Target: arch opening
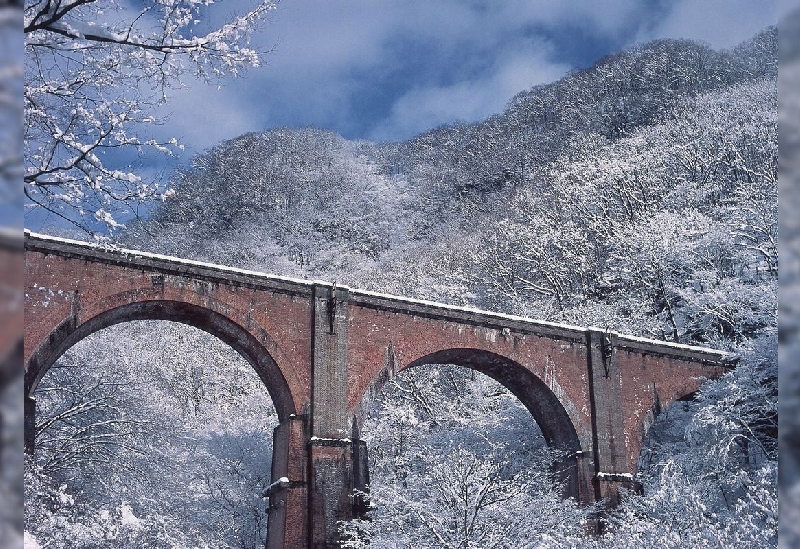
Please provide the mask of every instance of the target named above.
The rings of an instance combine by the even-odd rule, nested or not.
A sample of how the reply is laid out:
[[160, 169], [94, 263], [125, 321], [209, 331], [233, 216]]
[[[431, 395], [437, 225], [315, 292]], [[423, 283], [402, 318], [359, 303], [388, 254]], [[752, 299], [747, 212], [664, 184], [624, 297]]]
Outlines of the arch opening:
[[412, 368], [427, 364], [451, 364], [464, 367], [487, 375], [511, 391], [528, 410], [542, 431], [544, 437], [549, 445], [562, 450], [573, 453], [581, 450], [580, 442], [576, 431], [564, 407], [550, 388], [534, 374], [516, 362], [500, 355], [481, 350], [457, 348], [439, 351], [413, 361], [405, 368]]
[[439, 351], [413, 361], [406, 368], [418, 367], [427, 364], [451, 364], [479, 372], [493, 379], [512, 393], [530, 413], [539, 428], [548, 446], [561, 452], [562, 458], [553, 463], [553, 470], [558, 471], [558, 480], [561, 484], [563, 497], [570, 497], [578, 501], [582, 500], [578, 463], [578, 457], [581, 447], [577, 433], [565, 409], [556, 396], [544, 382], [531, 372], [516, 362], [498, 354], [481, 350], [458, 348]]
[[93, 531], [113, 538], [120, 546], [163, 545], [241, 547], [264, 547], [268, 517], [261, 494], [271, 481], [272, 429], [279, 423], [262, 375], [256, 375], [251, 360], [245, 360], [240, 350], [186, 321], [117, 321], [83, 335], [29, 385], [36, 390], [39, 436], [36, 453], [26, 464], [26, 479], [33, 488], [27, 497], [28, 522], [46, 533], [58, 521], [66, 525], [63, 536], [89, 536], [81, 542], [90, 543]]
[[25, 395], [30, 396], [36, 388], [42, 377], [65, 352], [78, 342], [98, 331], [120, 323], [139, 320], [165, 320], [193, 326], [219, 339], [237, 351], [255, 370], [264, 384], [274, 404], [279, 420], [283, 421], [295, 412], [292, 396], [286, 379], [272, 356], [252, 334], [227, 317], [213, 310], [182, 302], [163, 300], [153, 300], [128, 304], [105, 311], [76, 327], [69, 318], [57, 326], [39, 348], [35, 350], [25, 367]]
[[[456, 545], [474, 542], [466, 540], [502, 518], [522, 536], [532, 536], [543, 518], [537, 515], [548, 512], [573, 514], [573, 524], [581, 524], [576, 456], [580, 448], [578, 437], [566, 411], [550, 389], [533, 374], [507, 358], [484, 351], [468, 349], [448, 349], [425, 356], [408, 364], [394, 376], [380, 376], [364, 398], [373, 402], [362, 401], [361, 433], [369, 449], [372, 509], [370, 520], [352, 528], [364, 528], [373, 539], [381, 540], [383, 527], [403, 532], [409, 544], [420, 542], [414, 536], [440, 529], [437, 535], [445, 536]], [[484, 506], [476, 502], [490, 492], [496, 500]], [[455, 518], [470, 515], [470, 526]], [[414, 512], [408, 518], [401, 509], [406, 507]], [[366, 535], [355, 530], [353, 536]], [[449, 538], [461, 534], [465, 539]]]

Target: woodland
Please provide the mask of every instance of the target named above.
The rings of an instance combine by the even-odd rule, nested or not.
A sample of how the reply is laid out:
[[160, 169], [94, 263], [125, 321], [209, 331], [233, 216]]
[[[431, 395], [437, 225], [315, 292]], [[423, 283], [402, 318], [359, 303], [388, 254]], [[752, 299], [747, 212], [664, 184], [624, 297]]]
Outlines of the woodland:
[[[243, 268], [576, 325], [605, 327], [628, 334], [731, 351], [740, 357], [737, 367], [718, 380], [706, 382], [693, 400], [665, 408], [649, 430], [637, 473], [644, 494], [627, 494], [616, 509], [585, 508], [562, 498], [550, 465], [558, 460], [528, 412], [504, 386], [476, 372], [444, 364], [409, 369], [394, 377], [378, 397], [361, 432], [369, 448], [371, 509], [364, 519], [340, 525], [346, 548], [531, 548], [589, 547], [778, 548], [778, 241], [777, 29], [769, 28], [733, 49], [721, 51], [687, 40], [658, 40], [617, 53], [553, 82], [518, 93], [503, 112], [478, 123], [453, 123], [401, 142], [352, 141], [320, 128], [278, 128], [240, 136], [215, 146], [176, 171], [157, 205], [115, 232], [118, 245]], [[34, 547], [264, 547], [267, 503], [260, 495], [270, 482], [272, 428], [278, 423], [268, 394], [250, 365], [222, 342], [194, 328], [166, 322], [144, 321], [115, 325], [82, 340], [60, 359], [37, 388], [37, 450], [25, 468], [26, 543]], [[603, 515], [603, 534], [587, 538], [586, 524]], [[32, 176], [31, 196], [46, 201]]]

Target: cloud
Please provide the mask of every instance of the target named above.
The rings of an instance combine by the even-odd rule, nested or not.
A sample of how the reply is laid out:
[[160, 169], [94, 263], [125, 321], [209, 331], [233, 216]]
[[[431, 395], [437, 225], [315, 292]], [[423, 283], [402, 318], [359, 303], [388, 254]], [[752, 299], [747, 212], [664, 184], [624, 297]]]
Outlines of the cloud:
[[518, 52], [498, 60], [492, 71], [481, 78], [461, 81], [448, 86], [434, 86], [411, 89], [394, 103], [389, 114], [370, 134], [370, 138], [379, 141], [414, 135], [443, 124], [456, 121], [472, 122], [481, 120], [504, 109], [510, 99], [520, 91], [541, 83], [551, 82], [564, 74], [570, 66], [547, 61], [547, 48], [542, 48], [531, 53]]
[[[163, 139], [176, 138], [198, 152], [211, 147], [226, 139], [232, 138], [253, 130], [253, 120], [258, 117], [259, 105], [239, 100], [238, 93], [232, 93], [227, 88], [203, 82], [190, 87], [173, 92], [167, 104], [163, 109], [168, 117], [168, 122], [156, 129], [156, 137]], [[243, 78], [242, 83], [246, 85], [247, 80]]]
[[589, 2], [582, 0], [564, 0], [557, 2], [549, 0], [515, 0], [507, 2], [499, 2], [498, 6], [502, 6], [503, 19], [512, 23], [533, 23], [550, 29], [567, 28], [581, 28], [598, 35], [612, 35], [624, 32], [632, 25], [634, 25], [647, 13], [646, 4], [638, 0], [596, 0]]
[[[669, 4], [634, 0], [559, 1], [541, 0], [406, 0], [402, 2], [376, 2], [372, 0], [294, 0], [281, 3], [256, 40], [263, 49], [272, 49], [262, 67], [250, 71], [244, 79], [225, 80], [221, 92], [202, 83], [189, 83], [189, 89], [176, 95], [172, 105], [171, 129], [196, 151], [248, 131], [261, 131], [271, 127], [311, 125], [331, 129], [351, 138], [404, 139], [441, 124], [458, 120], [475, 121], [500, 111], [512, 96], [534, 85], [555, 80], [575, 66], [585, 66], [604, 55], [639, 42], [662, 37], [684, 37], [709, 41], [714, 47], [730, 47], [778, 20], [775, 4], [752, 0], [678, 0]], [[226, 1], [223, 10], [243, 11], [251, 0]]]
[[641, 30], [636, 40], [642, 42], [660, 38], [684, 38], [705, 41], [715, 48], [730, 48], [753, 36], [766, 27], [777, 23], [779, 11], [778, 3], [774, 1], [756, 0], [683, 0], [673, 3], [668, 13], [660, 20], [654, 21], [652, 25]]
[[[354, 0], [344, 3], [303, 0], [281, 8], [276, 16], [276, 49], [264, 70], [272, 75], [264, 79], [267, 100], [282, 105], [264, 120], [268, 124], [311, 124], [331, 127], [351, 137], [401, 139], [454, 119], [476, 120], [501, 110], [513, 95], [535, 84], [557, 78], [570, 67], [566, 63], [546, 59], [553, 50], [530, 29], [530, 22], [504, 3], [445, 0], [434, 2], [416, 0], [400, 3], [379, 3], [367, 0]], [[509, 2], [513, 6], [525, 6], [526, 2]]]

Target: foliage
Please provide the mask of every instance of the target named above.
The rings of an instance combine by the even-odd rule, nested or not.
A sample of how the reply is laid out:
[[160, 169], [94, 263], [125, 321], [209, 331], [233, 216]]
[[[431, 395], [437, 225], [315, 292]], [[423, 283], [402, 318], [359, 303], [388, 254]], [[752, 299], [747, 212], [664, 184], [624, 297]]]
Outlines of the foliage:
[[[260, 496], [270, 481], [270, 444], [275, 412], [260, 380], [248, 363], [225, 345], [200, 331], [171, 323], [138, 322], [106, 329], [80, 342], [59, 360], [42, 381], [36, 393], [38, 411], [36, 460], [26, 465], [26, 518], [28, 533], [36, 537], [41, 547], [123, 547], [149, 545], [176, 547], [262, 547], [266, 534], [266, 504]], [[203, 358], [196, 355], [198, 346], [205, 350]], [[62, 536], [50, 535], [61, 525]]]
[[692, 547], [719, 548], [740, 547], [744, 548], [777, 547], [777, 521], [778, 513], [776, 492], [777, 464], [772, 462], [750, 473], [740, 473], [736, 476], [741, 485], [741, 497], [726, 506], [717, 504], [714, 495], [716, 487], [714, 481], [696, 479], [687, 474], [677, 459], [663, 465], [658, 489], [646, 497], [629, 497], [624, 505], [610, 519], [609, 532], [597, 542], [602, 547], [615, 547], [632, 548], [646, 546], [674, 548]]
[[720, 379], [706, 384], [693, 402], [675, 403], [651, 428], [650, 439], [640, 459], [639, 475], [645, 486], [645, 498], [629, 498], [610, 518], [610, 530], [603, 540], [624, 547], [640, 544], [673, 547], [777, 547], [778, 506], [777, 487], [777, 347], [773, 332], [754, 341], [751, 349], [743, 351], [741, 365]]
[[134, 161], [137, 153], [146, 148], [171, 154], [180, 148], [176, 140], [161, 141], [148, 137], [148, 126], [162, 123], [156, 106], [166, 101], [170, 88], [179, 87], [186, 76], [213, 79], [235, 74], [259, 63], [260, 54], [248, 45], [250, 35], [274, 6], [268, 0], [212, 29], [200, 24], [211, 3], [205, 0], [150, 0], [135, 5], [115, 0], [71, 0], [64, 2], [28, 0], [24, 8], [25, 58], [24, 126], [24, 193], [30, 202], [90, 233], [98, 224], [111, 230], [119, 226], [123, 217], [138, 216], [138, 208], [152, 199], [166, 196], [164, 189], [144, 179], [133, 170], [108, 169], [104, 156], [113, 154]]
[[371, 450], [370, 461], [371, 478], [370, 497], [375, 504], [367, 520], [356, 521], [343, 527], [349, 547], [373, 547], [520, 548], [535, 547], [544, 540], [577, 543], [582, 538], [587, 514], [572, 501], [561, 498], [554, 468], [558, 454], [547, 448], [541, 433], [525, 408], [500, 384], [483, 375], [453, 366], [427, 366], [404, 372], [392, 378], [373, 406], [364, 426], [365, 438]]
[[[615, 330], [682, 343], [707, 345], [739, 353], [740, 365], [721, 379], [706, 384], [692, 403], [679, 403], [664, 411], [650, 429], [638, 472], [646, 494], [625, 497], [598, 539], [581, 536], [592, 513], [558, 497], [550, 469], [554, 462], [526, 409], [501, 386], [474, 373], [444, 366], [408, 371], [389, 380], [361, 430], [370, 450], [372, 508], [367, 519], [342, 526], [349, 547], [623, 547], [634, 546], [761, 547], [776, 546], [777, 396], [777, 122], [775, 29], [769, 29], [733, 50], [720, 52], [690, 41], [657, 41], [610, 57], [554, 83], [518, 94], [504, 113], [475, 125], [459, 124], [438, 128], [404, 143], [353, 143], [324, 130], [275, 129], [222, 143], [173, 176], [174, 194], [159, 205], [148, 220], [131, 224], [123, 238], [132, 247], [261, 270], [581, 325], [608, 326]], [[70, 437], [83, 433], [127, 441], [139, 449], [153, 415], [137, 419], [117, 406], [115, 391], [136, 391], [145, 378], [177, 415], [199, 430], [191, 453], [205, 466], [256, 463], [217, 453], [223, 439], [209, 439], [193, 418], [221, 421], [209, 408], [210, 395], [228, 395], [238, 403], [256, 390], [178, 353], [168, 354], [157, 374], [113, 388], [106, 377], [90, 377], [104, 397], [94, 409], [117, 422], [86, 430], [62, 424], [47, 428], [57, 459], [70, 459]], [[54, 482], [35, 493], [52, 500], [80, 487], [96, 485], [89, 465], [40, 472]], [[120, 517], [126, 500], [137, 518], [169, 516], [159, 507], [142, 512], [129, 498], [97, 502], [113, 517]], [[66, 392], [49, 402], [48, 414], [65, 413], [80, 404]], [[117, 446], [90, 455], [136, 463]], [[164, 434], [164, 458], [186, 456], [187, 448], [170, 446]], [[234, 467], [222, 484], [230, 488], [243, 469]], [[91, 403], [94, 385], [75, 390]], [[228, 424], [231, 439], [241, 441], [242, 429]], [[206, 521], [210, 512], [201, 499], [196, 510]], [[219, 396], [215, 405], [229, 411], [232, 405]], [[53, 377], [52, 387], [76, 382]], [[256, 509], [245, 496], [239, 509]]]

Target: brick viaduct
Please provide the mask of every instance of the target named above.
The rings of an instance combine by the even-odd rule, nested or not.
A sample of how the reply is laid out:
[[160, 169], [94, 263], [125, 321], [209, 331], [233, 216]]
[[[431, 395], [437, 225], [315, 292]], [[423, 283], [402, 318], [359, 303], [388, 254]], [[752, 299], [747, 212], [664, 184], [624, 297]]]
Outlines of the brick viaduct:
[[268, 548], [336, 547], [336, 522], [359, 513], [364, 503], [352, 493], [367, 484], [366, 449], [357, 432], [369, 400], [390, 377], [403, 369], [424, 364], [455, 364], [478, 370], [498, 380], [517, 396], [535, 418], [549, 444], [570, 451], [562, 468], [566, 494], [586, 503], [608, 497], [615, 500], [619, 486], [632, 481], [646, 430], [660, 409], [695, 392], [705, 378], [718, 377], [733, 359], [720, 351], [647, 340], [596, 329], [586, 329], [361, 291], [315, 281], [301, 281], [130, 250], [112, 249], [25, 232], [24, 333], [26, 447], [33, 452], [35, 417], [34, 389], [51, 365], [73, 344], [92, 333], [116, 323], [139, 319], [160, 319], [187, 323], [217, 336], [240, 352], [260, 375], [274, 402], [280, 422], [274, 433]]

